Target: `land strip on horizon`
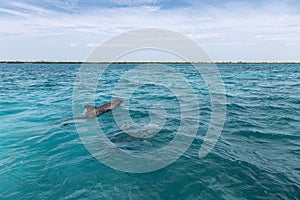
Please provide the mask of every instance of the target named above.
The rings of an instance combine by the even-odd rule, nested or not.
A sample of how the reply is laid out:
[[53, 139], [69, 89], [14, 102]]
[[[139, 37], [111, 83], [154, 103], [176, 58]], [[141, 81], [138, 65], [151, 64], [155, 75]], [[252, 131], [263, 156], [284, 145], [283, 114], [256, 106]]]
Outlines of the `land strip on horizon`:
[[266, 62], [246, 61], [239, 61], [235, 62], [227, 61], [221, 62], [223, 61], [213, 62], [184, 62], [180, 61], [176, 62], [168, 61], [124, 61], [110, 62], [104, 61], [94, 62], [66, 61], [0, 61], [0, 64], [300, 64], [300, 62], [292, 62], [294, 61], [288, 62], [270, 62], [266, 61]]

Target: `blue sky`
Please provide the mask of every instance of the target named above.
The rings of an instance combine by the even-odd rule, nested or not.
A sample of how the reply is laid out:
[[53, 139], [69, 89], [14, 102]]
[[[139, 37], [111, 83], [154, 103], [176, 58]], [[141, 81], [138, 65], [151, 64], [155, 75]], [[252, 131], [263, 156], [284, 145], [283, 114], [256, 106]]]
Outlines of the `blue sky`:
[[45, 0], [41, 1], [35, 0], [0, 0], [0, 60], [24, 60], [77, 61], [83, 61], [96, 46], [104, 41], [125, 31], [143, 28], [162, 28], [176, 31], [185, 35], [195, 41], [205, 49], [213, 61], [300, 61], [300, 1], [292, 0], [287, 1], [261, 0], [246, 1], [228, 0], [221, 1], [213, 0], [102, 0]]

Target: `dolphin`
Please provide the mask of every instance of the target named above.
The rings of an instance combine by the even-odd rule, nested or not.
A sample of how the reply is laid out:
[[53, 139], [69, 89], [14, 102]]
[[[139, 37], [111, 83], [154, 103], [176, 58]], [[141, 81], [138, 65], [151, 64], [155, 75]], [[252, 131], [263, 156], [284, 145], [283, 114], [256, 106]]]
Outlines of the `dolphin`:
[[57, 124], [68, 125], [66, 122], [74, 120], [85, 119], [86, 119], [98, 116], [104, 113], [111, 111], [120, 105], [120, 104], [124, 101], [118, 98], [117, 98], [109, 102], [99, 106], [98, 107], [86, 104], [85, 106], [84, 104], [85, 110], [86, 108], [86, 113], [82, 115], [77, 117], [69, 118]]

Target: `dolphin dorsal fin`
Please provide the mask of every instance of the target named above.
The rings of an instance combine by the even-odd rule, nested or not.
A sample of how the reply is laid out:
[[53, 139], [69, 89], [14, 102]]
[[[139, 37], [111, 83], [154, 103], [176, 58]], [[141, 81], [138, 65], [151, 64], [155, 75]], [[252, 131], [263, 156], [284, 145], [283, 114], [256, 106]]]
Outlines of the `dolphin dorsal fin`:
[[90, 105], [87, 104], [85, 105], [84, 106], [87, 111], [88, 112], [95, 109], [97, 107]]

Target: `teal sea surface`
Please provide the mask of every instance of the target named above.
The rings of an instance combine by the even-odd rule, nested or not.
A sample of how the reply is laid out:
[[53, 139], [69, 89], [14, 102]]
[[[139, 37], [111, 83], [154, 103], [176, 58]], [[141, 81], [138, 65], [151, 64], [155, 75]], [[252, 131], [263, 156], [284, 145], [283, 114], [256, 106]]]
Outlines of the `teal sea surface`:
[[[211, 114], [210, 95], [203, 79], [190, 64], [168, 64], [188, 80], [198, 98], [201, 119], [197, 134], [187, 151], [173, 163], [161, 169], [147, 173], [127, 173], [110, 168], [95, 158], [84, 146], [78, 134], [74, 123], [64, 126], [57, 125], [57, 122], [73, 117], [72, 104], [73, 87], [80, 64], [0, 64], [0, 199], [168, 199], [300, 199], [300, 64], [217, 64], [225, 87], [227, 103], [226, 119], [221, 136], [212, 151], [205, 158], [199, 159], [198, 153], [208, 128]], [[130, 101], [130, 114], [135, 122], [149, 123], [149, 108], [157, 102], [161, 102], [166, 108], [169, 118], [159, 134], [145, 140], [129, 138], [117, 128], [111, 113], [105, 113], [97, 118], [105, 134], [119, 147], [127, 151], [135, 151], [141, 153], [161, 148], [174, 139], [176, 131], [180, 125], [180, 106], [174, 94], [166, 88], [155, 85], [144, 85], [134, 92]], [[135, 68], [138, 64], [114, 64], [105, 71], [95, 94], [95, 106], [110, 101], [114, 85], [123, 74], [130, 69]], [[97, 64], [93, 67], [104, 67]], [[129, 125], [127, 129], [135, 129]], [[126, 109], [121, 105], [120, 109]]]

